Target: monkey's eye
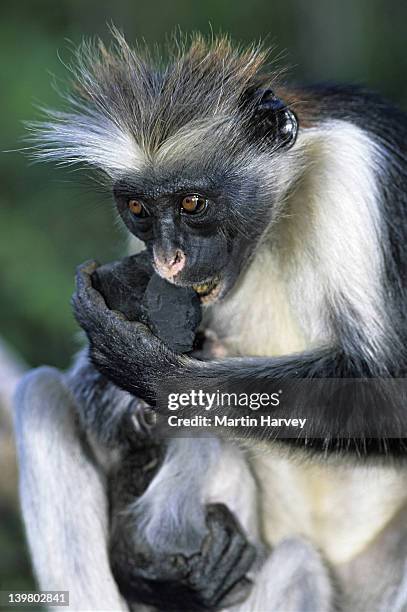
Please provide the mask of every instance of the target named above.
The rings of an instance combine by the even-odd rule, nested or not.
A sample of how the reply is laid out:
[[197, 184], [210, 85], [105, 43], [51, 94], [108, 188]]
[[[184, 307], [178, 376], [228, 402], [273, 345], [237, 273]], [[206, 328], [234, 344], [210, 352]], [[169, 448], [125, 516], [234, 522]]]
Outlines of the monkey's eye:
[[128, 207], [131, 213], [136, 216], [140, 218], [143, 218], [148, 216], [148, 214], [143, 205], [141, 202], [135, 199], [132, 199], [128, 200]]
[[197, 195], [189, 195], [184, 197], [181, 203], [181, 212], [188, 214], [197, 214], [203, 211], [207, 206], [208, 200], [201, 196]]

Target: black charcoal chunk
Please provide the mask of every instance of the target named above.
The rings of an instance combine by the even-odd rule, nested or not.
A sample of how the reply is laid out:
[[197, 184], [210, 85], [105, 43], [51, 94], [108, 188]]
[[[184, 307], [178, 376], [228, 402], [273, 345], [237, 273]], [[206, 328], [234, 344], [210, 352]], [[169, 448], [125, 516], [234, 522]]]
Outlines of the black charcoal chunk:
[[141, 253], [121, 259], [122, 260], [106, 264], [100, 267], [93, 273], [92, 280], [93, 286], [102, 294], [109, 309], [120, 311], [130, 320], [140, 320], [142, 313], [141, 302], [148, 283], [153, 273], [153, 269], [150, 260], [150, 258], [146, 251], [142, 251]]
[[184, 353], [192, 350], [197, 328], [201, 320], [201, 312], [200, 301], [196, 293], [192, 288], [176, 286], [154, 274], [147, 286], [143, 300], [143, 304], [148, 324], [153, 333], [158, 336], [161, 340], [176, 352]]
[[93, 273], [92, 280], [93, 285], [103, 296], [109, 309], [121, 312], [130, 320], [142, 321], [165, 343], [176, 352], [190, 352], [193, 347], [197, 328], [201, 320], [201, 310], [199, 298], [192, 288], [180, 287], [171, 284], [154, 273], [150, 258], [146, 250], [138, 254], [101, 266]]

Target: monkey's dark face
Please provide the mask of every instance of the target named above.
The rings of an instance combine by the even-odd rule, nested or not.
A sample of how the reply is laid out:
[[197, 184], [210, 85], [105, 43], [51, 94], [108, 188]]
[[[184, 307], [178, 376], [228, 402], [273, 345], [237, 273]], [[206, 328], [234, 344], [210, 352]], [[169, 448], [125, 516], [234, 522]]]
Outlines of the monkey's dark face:
[[194, 287], [204, 303], [209, 303], [224, 297], [234, 285], [269, 221], [269, 214], [265, 211], [259, 180], [242, 174], [207, 172], [204, 178], [191, 168], [187, 172], [184, 165], [183, 169], [162, 172], [152, 168], [139, 175], [120, 180], [114, 187], [114, 194], [120, 215], [131, 232], [145, 243], [151, 255], [157, 273], [175, 284]]
[[236, 281], [273, 217], [273, 204], [278, 194], [278, 175], [283, 173], [278, 168], [278, 161], [295, 142], [297, 127], [296, 116], [269, 90], [255, 90], [242, 99], [240, 121], [206, 122], [206, 129], [190, 129], [172, 137], [154, 156], [140, 151], [138, 170], [115, 182], [114, 193], [120, 215], [131, 232], [144, 242], [151, 254], [156, 272], [174, 284], [193, 287], [206, 303], [225, 297]]

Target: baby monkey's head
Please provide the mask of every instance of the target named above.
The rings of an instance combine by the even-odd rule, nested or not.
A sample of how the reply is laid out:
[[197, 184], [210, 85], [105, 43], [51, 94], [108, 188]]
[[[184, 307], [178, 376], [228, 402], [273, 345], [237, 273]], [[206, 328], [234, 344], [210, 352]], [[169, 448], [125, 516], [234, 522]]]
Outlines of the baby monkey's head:
[[168, 60], [165, 65], [145, 49], [130, 49], [120, 33], [115, 32], [115, 42], [108, 51], [102, 44], [85, 44], [79, 49], [73, 71], [75, 82], [68, 100], [70, 107], [66, 112], [50, 112], [47, 121], [33, 124], [37, 155], [67, 163], [82, 163], [98, 169], [109, 180], [119, 213], [129, 230], [146, 244], [158, 273], [175, 284], [193, 286], [205, 303], [225, 296], [233, 286], [278, 212], [278, 204], [287, 188], [292, 144], [296, 141], [298, 122], [276, 82], [276, 75], [264, 70], [266, 53], [258, 47], [240, 49], [232, 46], [227, 38], [215, 38], [208, 42], [199, 35], [167, 52]]

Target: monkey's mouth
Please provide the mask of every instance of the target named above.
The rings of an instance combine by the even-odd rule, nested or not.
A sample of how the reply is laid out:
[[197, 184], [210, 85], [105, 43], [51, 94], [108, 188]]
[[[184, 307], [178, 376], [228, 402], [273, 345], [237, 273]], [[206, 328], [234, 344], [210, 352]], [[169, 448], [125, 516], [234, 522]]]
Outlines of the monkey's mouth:
[[220, 292], [221, 288], [220, 278], [215, 278], [211, 280], [204, 283], [198, 284], [193, 284], [192, 287], [199, 297], [202, 303], [208, 303], [214, 301], [218, 296]]

